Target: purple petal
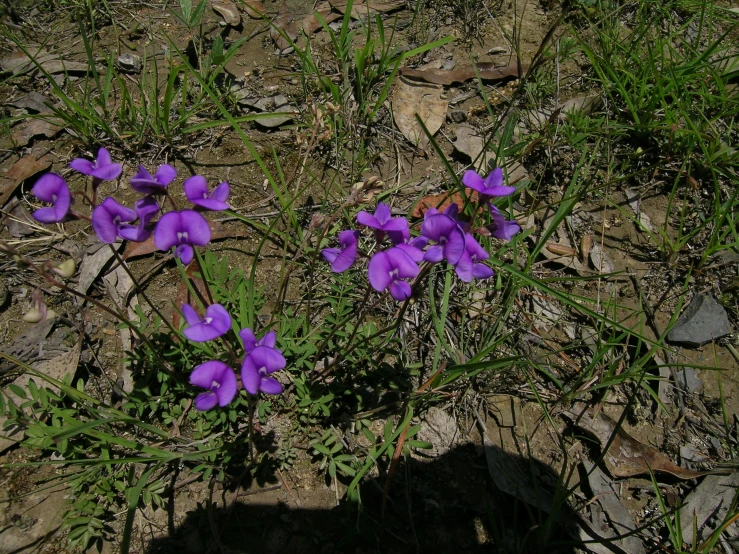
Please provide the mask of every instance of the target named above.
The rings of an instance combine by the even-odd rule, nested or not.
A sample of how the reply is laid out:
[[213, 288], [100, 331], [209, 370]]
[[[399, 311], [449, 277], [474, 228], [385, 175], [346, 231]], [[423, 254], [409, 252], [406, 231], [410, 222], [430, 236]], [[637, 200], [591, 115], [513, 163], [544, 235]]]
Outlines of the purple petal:
[[405, 253], [415, 262], [419, 263], [424, 260], [424, 254], [422, 250], [415, 246], [411, 244], [398, 244], [396, 247], [400, 249]]
[[490, 255], [477, 241], [471, 234], [466, 234], [465, 241], [466, 239], [466, 251], [470, 256], [472, 260], [477, 261], [488, 259]]
[[137, 172], [131, 179], [130, 182], [131, 187], [138, 192], [146, 194], [160, 194], [165, 191], [166, 185], [162, 184], [141, 165], [139, 165]]
[[276, 331], [271, 331], [267, 333], [259, 340], [259, 345], [271, 348], [274, 348], [276, 344]]
[[102, 147], [98, 151], [96, 159], [95, 164], [98, 168], [101, 167], [112, 164], [112, 159], [109, 152], [106, 148]]
[[204, 320], [206, 321], [210, 320], [210, 325], [219, 330], [222, 334], [227, 332], [231, 327], [231, 317], [227, 310], [221, 304], [211, 304], [206, 310]]
[[462, 183], [467, 187], [480, 192], [484, 191], [486, 188], [485, 184], [481, 176], [472, 170], [467, 170], [463, 176]]
[[494, 271], [489, 267], [481, 263], [473, 264], [472, 272], [472, 276], [477, 279], [486, 279], [491, 277], [494, 275]]
[[51, 207], [45, 207], [34, 211], [32, 215], [34, 219], [42, 223], [54, 223], [59, 222], [55, 209]]
[[408, 221], [402, 217], [397, 217], [391, 219], [385, 223], [382, 227], [384, 231], [393, 232], [401, 232], [406, 231], [409, 227]]
[[276, 349], [265, 346], [257, 346], [254, 350], [247, 355], [244, 361], [244, 365], [253, 365], [257, 370], [262, 369], [267, 373], [271, 373], [283, 369], [286, 365], [286, 361], [283, 355]]
[[114, 243], [119, 233], [121, 223], [129, 222], [136, 219], [136, 213], [132, 210], [120, 204], [111, 197], [108, 197], [91, 212], [92, 227], [101, 241], [108, 244]]
[[436, 263], [441, 262], [444, 258], [444, 251], [442, 246], [438, 245], [433, 245], [427, 249], [424, 255], [424, 260], [431, 263]]
[[407, 224], [404, 229], [400, 231], [388, 231], [387, 234], [393, 244], [397, 246], [398, 245], [406, 242], [410, 237], [410, 232]]
[[342, 273], [351, 267], [355, 261], [357, 256], [357, 248], [356, 243], [348, 246], [336, 256], [332, 263], [331, 270], [336, 273]]
[[421, 234], [431, 240], [439, 242], [442, 237], [446, 237], [457, 227], [457, 223], [453, 219], [446, 215], [442, 214], [438, 214], [425, 219], [421, 226]]
[[202, 215], [193, 210], [186, 209], [179, 212], [180, 218], [181, 231], [183, 235], [180, 242], [185, 242], [192, 245], [205, 246], [210, 242], [211, 236], [211, 232], [207, 222]]
[[134, 203], [134, 210], [138, 217], [142, 220], [150, 221], [160, 208], [153, 196], [145, 196]]
[[122, 170], [122, 165], [115, 163], [110, 164], [95, 168], [90, 174], [94, 177], [100, 180], [114, 180], [121, 174]]
[[446, 243], [443, 248], [444, 256], [449, 263], [453, 265], [456, 264], [465, 252], [465, 234], [456, 226], [449, 234]]
[[200, 200], [208, 198], [208, 188], [206, 180], [203, 176], [195, 175], [185, 180], [183, 187], [188, 201], [193, 202], [196, 200]]
[[180, 244], [175, 250], [174, 255], [179, 259], [183, 265], [189, 265], [193, 261], [194, 257], [194, 251], [193, 247], [188, 244]]
[[357, 222], [368, 227], [376, 229], [381, 229], [382, 225], [374, 216], [370, 214], [365, 211], [361, 211], [356, 215]]
[[346, 230], [339, 233], [338, 238], [340, 245], [344, 248], [351, 245], [356, 245], [360, 236], [360, 232], [355, 230]]
[[277, 395], [275, 394], [280, 394], [283, 390], [283, 386], [276, 379], [269, 377], [262, 377], [260, 385], [260, 389], [263, 393]]
[[464, 254], [455, 266], [456, 272], [459, 278], [464, 282], [468, 282], [472, 281], [473, 275], [472, 268], [473, 270], [473, 262], [469, 255], [465, 252]]
[[385, 224], [389, 222], [391, 217], [391, 212], [389, 206], [388, 206], [382, 202], [379, 202], [375, 210], [374, 216], [377, 222], [385, 229]]
[[191, 326], [201, 322], [202, 318], [198, 315], [194, 308], [188, 303], [184, 303], [181, 308], [183, 316], [186, 320], [187, 324]]
[[242, 366], [241, 373], [242, 384], [245, 390], [250, 394], [255, 395], [259, 392], [260, 385], [262, 379], [257, 368], [252, 364], [247, 365], [245, 362]]
[[210, 195], [211, 199], [221, 202], [226, 204], [230, 195], [230, 186], [227, 182], [223, 182], [216, 186]]
[[222, 373], [219, 387], [214, 391], [217, 397], [219, 406], [224, 407], [232, 401], [236, 395], [237, 391], [237, 382], [235, 373], [229, 367], [227, 372]]
[[410, 285], [405, 281], [395, 281], [391, 283], [389, 288], [391, 296], [397, 301], [404, 301], [412, 295], [412, 291]]
[[482, 192], [481, 194], [498, 197], [508, 196], [512, 194], [516, 191], [516, 187], [506, 186], [501, 186], [497, 187], [492, 187]]
[[397, 270], [397, 277], [402, 279], [413, 278], [419, 273], [419, 267], [404, 251], [396, 247], [394, 247], [386, 251], [387, 256], [391, 261], [392, 266]]
[[212, 391], [208, 391], [200, 394], [196, 397], [194, 403], [197, 410], [202, 411], [206, 411], [213, 408], [218, 402], [218, 398], [216, 394]]
[[37, 180], [32, 189], [32, 193], [41, 200], [53, 204], [52, 208], [42, 208], [33, 213], [35, 219], [44, 223], [60, 222], [67, 216], [71, 203], [71, 193], [65, 180], [60, 176], [54, 173], [47, 173]]
[[239, 336], [241, 339], [245, 350], [247, 354], [254, 350], [258, 344], [258, 342], [254, 333], [250, 328], [244, 328], [239, 332]]
[[179, 212], [168, 212], [162, 216], [157, 225], [154, 234], [154, 239], [155, 245], [159, 250], [166, 251], [170, 250], [172, 246], [179, 244], [180, 240], [177, 233], [181, 233], [181, 225]]
[[452, 203], [445, 209], [444, 214], [456, 221], [458, 219], [458, 215], [459, 209], [458, 205], [454, 203]]
[[338, 248], [327, 248], [323, 249], [321, 253], [325, 260], [333, 264], [333, 263], [342, 251]]
[[194, 199], [190, 202], [202, 208], [212, 211], [220, 211], [225, 210], [229, 208], [229, 204], [210, 198], [205, 199]]
[[205, 317], [199, 322], [183, 330], [183, 334], [189, 339], [195, 342], [205, 342], [219, 337], [226, 333], [230, 328], [231, 324], [231, 320], [230, 316], [225, 308], [219, 304], [213, 304], [206, 309]]
[[85, 175], [91, 175], [94, 169], [94, 166], [92, 162], [86, 159], [82, 158], [78, 158], [71, 161], [69, 165], [71, 168]]
[[503, 182], [503, 172], [501, 168], [496, 168], [489, 173], [487, 177], [485, 177], [484, 182], [485, 188], [489, 189], [492, 188], [497, 188], [501, 186]]
[[172, 166], [168, 164], [162, 164], [158, 169], [154, 177], [157, 182], [164, 187], [168, 186], [176, 177], [177, 173], [176, 169]]
[[392, 275], [393, 267], [387, 253], [382, 250], [373, 255], [368, 266], [368, 276], [371, 286], [377, 291], [382, 292], [386, 290], [389, 285], [393, 282], [394, 278]]
[[225, 375], [229, 373], [233, 376], [233, 371], [223, 362], [216, 360], [210, 360], [197, 366], [190, 375], [189, 382], [193, 385], [210, 390], [213, 388], [213, 383], [220, 384], [223, 380]]

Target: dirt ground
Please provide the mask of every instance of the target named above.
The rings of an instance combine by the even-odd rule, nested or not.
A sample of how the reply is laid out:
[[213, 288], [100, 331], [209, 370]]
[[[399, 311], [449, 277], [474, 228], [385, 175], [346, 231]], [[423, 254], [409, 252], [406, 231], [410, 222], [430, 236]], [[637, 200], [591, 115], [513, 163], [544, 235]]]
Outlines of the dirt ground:
[[[491, 552], [577, 552], [583, 551], [570, 531], [588, 513], [592, 528], [597, 527], [596, 503], [584, 493], [574, 493], [582, 511], [546, 515], [543, 500], [501, 485], [495, 474], [523, 471], [548, 495], [588, 484], [579, 461], [597, 448], [598, 440], [583, 438], [564, 405], [542, 391], [550, 411], [546, 413], [522, 376], [496, 377], [478, 394], [484, 413], [460, 401], [462, 393], [450, 393], [440, 405], [415, 418], [434, 450], [413, 452], [392, 476], [392, 492], [384, 499], [388, 468], [375, 469], [360, 487], [362, 511], [344, 497], [350, 478], [327, 479], [304, 436], [293, 443], [294, 461], [264, 479], [236, 475], [225, 482], [194, 480], [187, 468], [169, 477], [163, 508], [143, 508], [135, 518], [132, 553], [271, 552]], [[721, 295], [735, 275], [739, 255], [729, 254], [687, 277], [684, 265], [656, 262], [651, 238], [625, 212], [666, 227], [669, 236], [679, 224], [654, 178], [645, 184], [634, 179], [627, 188], [639, 190], [639, 214], [629, 210], [630, 191], [615, 187], [598, 197], [581, 197], [567, 223], [570, 233], [560, 226], [550, 241], [577, 250], [573, 237], [593, 236], [617, 278], [572, 281], [567, 293], [619, 304], [612, 318], [627, 327], [641, 321], [646, 298], [660, 333], [670, 323], [687, 291]], [[671, 364], [695, 367], [696, 383], [677, 393], [672, 386], [659, 388], [660, 401], [686, 404], [679, 421], [664, 414], [641, 387], [616, 388], [599, 402], [602, 410], [638, 442], [666, 454], [681, 467], [701, 472], [730, 461], [732, 436], [716, 440], [722, 418], [736, 431], [739, 408], [739, 377], [735, 335], [698, 347], [674, 346]], [[39, 72], [31, 69], [0, 81], [0, 101], [5, 119], [0, 144], [0, 197], [3, 207], [2, 240], [19, 247], [36, 261], [90, 260], [96, 251], [95, 237], [86, 221], [67, 222], [54, 234], [34, 226], [28, 218], [32, 178], [49, 169], [68, 176], [70, 159], [94, 154], [93, 146], [62, 127], [47, 128], [19, 143], [18, 102], [33, 92], [53, 98], [53, 89]], [[416, 16], [409, 1], [382, 15], [386, 26], [396, 28], [395, 43], [406, 50], [448, 36], [455, 40], [411, 60], [414, 67], [466, 66], [472, 61], [506, 68], [516, 63], [516, 48], [524, 65], [533, 60], [564, 8], [556, 2], [449, 2], [430, 0]], [[9, 300], [0, 307], [0, 350], [28, 363], [49, 360], [75, 346], [75, 328], [85, 330], [78, 375], [88, 378], [87, 392], [108, 402], [122, 376], [121, 353], [126, 349], [113, 317], [88, 304], [82, 307], [55, 290], [45, 290], [48, 305], [59, 315], [55, 328], [44, 334], [23, 318], [31, 306], [34, 278], [18, 271], [12, 258], [0, 257], [0, 287], [8, 290]], [[201, 174], [211, 183], [229, 181], [233, 209], [258, 222], [268, 222], [279, 207], [259, 165], [229, 125], [177, 136], [170, 144], [128, 141], [128, 148], [113, 146], [114, 158], [124, 164], [120, 182], [106, 182], [100, 192], [130, 205], [137, 197], [123, 186], [141, 163], [150, 168], [167, 161], [184, 174]], [[12, 465], [44, 459], [32, 448], [5, 445], [0, 460], [0, 554], [69, 552], [62, 524], [69, 493], [64, 483], [51, 478], [72, 472], [68, 467]], [[284, 95], [293, 110], [309, 113], [296, 54], [281, 50], [264, 18], [252, 18], [241, 5], [238, 25], [229, 25], [208, 0], [199, 33], [210, 41], [218, 34], [228, 44], [249, 37], [225, 67], [236, 116], [260, 111], [237, 100]], [[336, 159], [329, 148], [315, 152], [307, 161], [308, 173], [327, 179], [361, 180], [374, 176], [400, 189], [394, 207], [400, 214], [411, 211], [419, 196], [441, 193], [445, 167], [430, 145], [413, 145], [400, 133], [386, 109], [378, 116], [365, 170], [357, 175], [346, 159]], [[144, 71], [121, 74], [132, 85], [170, 64], [168, 49], [187, 50], [193, 43], [186, 27], [173, 16], [171, 3], [109, 2], [95, 10], [95, 59], [102, 69], [107, 56], [135, 55], [148, 60]], [[87, 63], [78, 2], [18, 3], [4, 12], [3, 24], [27, 45], [70, 62]], [[530, 348], [531, 359], [542, 360], [555, 375], [566, 376], [581, 360], [562, 345], [590, 340], [580, 334], [581, 316], [553, 297], [535, 307], [535, 294], [516, 316], [521, 327], [535, 322], [538, 335]], [[537, 145], [518, 170], [523, 181], [533, 183], [526, 199], [513, 206], [525, 229], [545, 229], [568, 183], [556, 173], [573, 163], [573, 151]], [[435, 141], [459, 171], [470, 163], [457, 141], [470, 129], [490, 128], [490, 113], [474, 79], [445, 86], [441, 95], [449, 102]], [[272, 128], [249, 121], [239, 124], [271, 170], [293, 171], [302, 161], [296, 138], [305, 131], [294, 117]], [[146, 283], [146, 294], [166, 317], [174, 315], [173, 300], [183, 292], [172, 258], [149, 252], [129, 257], [131, 270]], [[659, 512], [648, 472], [617, 479], [618, 498], [636, 526], [646, 526], [653, 552], [660, 540], [650, 523]], [[248, 268], [261, 240], [254, 229], [223, 217], [220, 237], [212, 249], [233, 268]], [[576, 57], [557, 66], [556, 98], [551, 96], [541, 106], [550, 109], [591, 92], [583, 77], [586, 59]], [[265, 248], [256, 278], [268, 299], [261, 315], [268, 319], [278, 292], [283, 251], [272, 243]], [[578, 275], [598, 276], [598, 268], [543, 251], [533, 275], [543, 280]], [[313, 3], [264, 1], [267, 20], [301, 22], [313, 12]], [[258, 433], [271, 453], [293, 436], [287, 413], [266, 419]], [[676, 510], [699, 481], [667, 476], [657, 489]], [[485, 91], [497, 116], [506, 113], [517, 79], [486, 82]], [[90, 551], [117, 552], [126, 507], [107, 521], [102, 540], [94, 541]], [[116, 284], [103, 278], [115, 273], [115, 259], [108, 258], [92, 277], [90, 294], [103, 299]], [[519, 102], [521, 135], [534, 131], [536, 109]], [[316, 56], [328, 58], [329, 35], [320, 29], [309, 37]], [[33, 157], [43, 168], [17, 180], [9, 169]], [[301, 199], [307, 221], [323, 190], [313, 185]], [[552, 525], [550, 545], [535, 544], [526, 530]], [[53, 73], [60, 86], [81, 87], [81, 73]], [[0, 59], [6, 60], [19, 50], [7, 37], [0, 40]], [[300, 283], [296, 278], [286, 294], [289, 300], [300, 299]], [[636, 359], [649, 347], [631, 343], [631, 359]], [[644, 324], [643, 335], [653, 341], [660, 339], [654, 328]], [[208, 113], [194, 117], [189, 126], [220, 115]], [[385, 415], [371, 422], [381, 434]], [[184, 204], [184, 194], [177, 188], [173, 200]], [[5, 384], [10, 382], [8, 367], [0, 366]], [[532, 207], [552, 203], [554, 209], [535, 211]], [[731, 325], [736, 330], [736, 310], [729, 310]], [[73, 188], [83, 188], [82, 180], [69, 179]]]

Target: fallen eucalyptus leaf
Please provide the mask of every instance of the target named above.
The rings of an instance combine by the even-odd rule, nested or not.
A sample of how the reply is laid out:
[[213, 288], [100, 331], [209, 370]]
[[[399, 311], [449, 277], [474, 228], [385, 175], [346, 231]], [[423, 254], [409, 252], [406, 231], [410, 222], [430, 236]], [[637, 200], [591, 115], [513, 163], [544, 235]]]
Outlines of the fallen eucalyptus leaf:
[[443, 89], [439, 85], [415, 83], [400, 78], [393, 93], [392, 106], [394, 121], [400, 131], [414, 146], [422, 148], [428, 143], [428, 139], [423, 129], [416, 119], [417, 113], [429, 132], [432, 136], [439, 130], [445, 121], [448, 103], [443, 94]]

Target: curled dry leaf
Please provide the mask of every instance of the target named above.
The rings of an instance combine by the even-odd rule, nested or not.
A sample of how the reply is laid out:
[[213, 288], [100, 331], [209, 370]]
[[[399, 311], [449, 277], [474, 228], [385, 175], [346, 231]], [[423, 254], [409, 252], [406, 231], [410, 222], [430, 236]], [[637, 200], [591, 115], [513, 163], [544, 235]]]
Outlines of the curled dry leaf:
[[45, 118], [32, 118], [25, 121], [14, 127], [11, 135], [14, 143], [18, 147], [27, 145], [35, 136], [43, 136], [47, 138], [52, 138], [62, 130], [62, 126], [56, 124], [61, 122], [58, 118], [54, 118], [53, 121]]
[[[442, 212], [452, 204], [456, 204], [461, 212], [464, 208], [465, 204], [465, 196], [460, 192], [451, 193], [447, 192], [433, 195], [428, 195], [422, 198], [414, 207], [410, 212], [410, 216], [414, 218], [421, 218], [429, 208], [435, 208]], [[472, 195], [468, 195], [469, 202], [476, 203], [480, 200], [477, 192], [472, 191]]]
[[2, 180], [0, 180], [0, 208], [4, 205], [17, 187], [25, 180], [30, 177], [48, 169], [52, 163], [52, 155], [48, 154], [44, 155], [38, 159], [31, 153], [18, 160], [7, 172]]
[[445, 120], [448, 103], [443, 94], [443, 89], [439, 85], [416, 83], [400, 79], [393, 93], [392, 103], [393, 115], [396, 125], [403, 135], [415, 146], [423, 148], [428, 142], [425, 132], [416, 119], [416, 113], [420, 117], [430, 134], [434, 135], [441, 127]]
[[264, 3], [260, 0], [242, 0], [242, 5], [245, 11], [249, 17], [256, 19], [261, 18], [265, 12]]
[[220, 14], [228, 25], [232, 27], [238, 27], [241, 22], [241, 16], [235, 4], [229, 0], [221, 0], [212, 3], [213, 10]]
[[[508, 65], [501, 66], [491, 63], [479, 63], [474, 65], [464, 66], [452, 70], [430, 69], [426, 69], [400, 68], [400, 74], [405, 77], [426, 82], [448, 86], [454, 83], [461, 83], [476, 78], [478, 74], [482, 80], [500, 80], [508, 78], [518, 78], [520, 76], [517, 64], [513, 63]], [[526, 72], [527, 66], [522, 66], [522, 73]]]
[[680, 479], [692, 479], [712, 473], [694, 471], [679, 467], [653, 447], [644, 444], [630, 436], [621, 426], [617, 426], [617, 422], [601, 412], [595, 419], [585, 412], [581, 414], [566, 410], [563, 414], [573, 421], [575, 425], [596, 437], [603, 448], [613, 439], [603, 459], [611, 474], [617, 477], [630, 477], [649, 473], [650, 470], [654, 472], [668, 473]]

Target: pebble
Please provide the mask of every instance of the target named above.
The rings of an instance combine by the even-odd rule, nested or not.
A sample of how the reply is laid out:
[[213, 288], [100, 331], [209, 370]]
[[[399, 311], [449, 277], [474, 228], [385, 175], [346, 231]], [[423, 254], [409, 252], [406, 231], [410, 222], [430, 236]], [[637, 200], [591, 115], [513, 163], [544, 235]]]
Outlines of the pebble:
[[456, 123], [461, 123], [466, 121], [467, 119], [467, 115], [465, 111], [460, 109], [456, 109], [451, 112], [451, 119]]
[[121, 72], [128, 73], [137, 74], [141, 72], [143, 65], [141, 57], [134, 54], [127, 53], [117, 57], [117, 65]]
[[697, 294], [680, 316], [676, 324], [668, 334], [667, 338], [671, 342], [684, 344], [692, 346], [700, 346], [727, 335], [732, 332], [726, 311], [711, 295]]

